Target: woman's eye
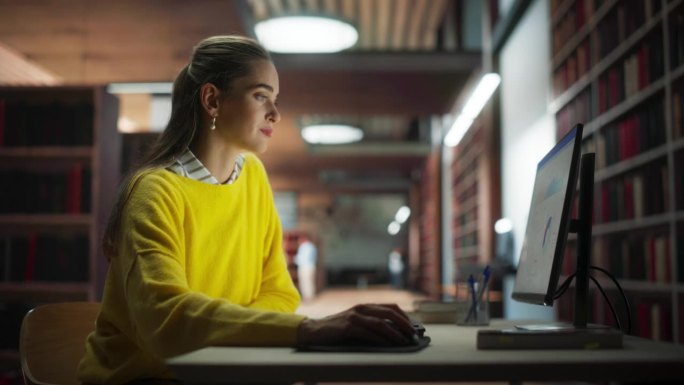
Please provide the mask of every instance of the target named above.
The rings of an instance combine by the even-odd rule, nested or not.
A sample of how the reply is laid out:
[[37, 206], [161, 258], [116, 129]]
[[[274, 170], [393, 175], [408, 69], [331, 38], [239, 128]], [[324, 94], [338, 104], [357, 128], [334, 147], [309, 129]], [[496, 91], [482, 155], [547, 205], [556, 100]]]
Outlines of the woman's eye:
[[260, 101], [264, 101], [268, 98], [266, 96], [261, 94], [257, 94], [256, 96], [255, 94], [255, 98]]

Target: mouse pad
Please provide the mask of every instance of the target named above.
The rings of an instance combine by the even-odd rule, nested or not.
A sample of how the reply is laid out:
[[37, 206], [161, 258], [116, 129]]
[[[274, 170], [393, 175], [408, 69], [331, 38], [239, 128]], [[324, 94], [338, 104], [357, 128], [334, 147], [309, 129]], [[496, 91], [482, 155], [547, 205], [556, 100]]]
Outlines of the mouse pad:
[[405, 353], [416, 352], [421, 350], [428, 346], [431, 341], [430, 337], [426, 336], [421, 336], [417, 345], [392, 346], [383, 346], [361, 345], [323, 345], [301, 346], [296, 347], [296, 351], [305, 352], [371, 352], [394, 353]]

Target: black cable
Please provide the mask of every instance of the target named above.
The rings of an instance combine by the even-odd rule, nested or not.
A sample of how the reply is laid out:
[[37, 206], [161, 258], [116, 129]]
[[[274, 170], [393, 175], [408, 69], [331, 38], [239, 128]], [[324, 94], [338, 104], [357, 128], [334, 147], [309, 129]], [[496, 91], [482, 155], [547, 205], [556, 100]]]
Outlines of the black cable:
[[576, 273], [571, 274], [573, 275], [568, 276], [564, 282], [558, 287], [554, 294], [554, 300], [559, 298], [563, 295], [570, 285], [573, 279], [576, 275]]
[[622, 327], [620, 321], [614, 308], [611, 301], [610, 300], [605, 292], [602, 288], [600, 284], [594, 277], [590, 275], [589, 277], [594, 283], [601, 293], [609, 307], [615, 321], [618, 329], [622, 331]]
[[611, 273], [602, 268], [595, 266], [590, 266], [591, 269], [599, 270], [611, 279], [614, 283], [618, 289], [623, 299], [626, 309], [628, 323], [627, 330], [627, 334], [631, 334], [632, 321], [631, 318], [631, 309], [627, 298], [621, 286], [617, 280], [613, 277]]

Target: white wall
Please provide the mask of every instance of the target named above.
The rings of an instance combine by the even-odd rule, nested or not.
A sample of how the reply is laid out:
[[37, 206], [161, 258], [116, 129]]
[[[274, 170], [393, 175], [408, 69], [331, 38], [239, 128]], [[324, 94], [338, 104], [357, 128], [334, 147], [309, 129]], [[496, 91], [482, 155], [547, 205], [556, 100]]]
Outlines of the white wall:
[[[501, 119], [502, 133], [501, 137], [502, 215], [513, 220], [515, 243], [515, 258], [516, 264], [519, 257], [530, 205], [532, 190], [537, 163], [555, 143], [555, 122], [552, 115], [547, 111], [549, 97], [551, 73], [550, 62], [550, 18], [547, 0], [535, 0], [530, 5], [525, 14], [501, 51], [499, 59], [501, 79]], [[522, 304], [510, 299], [513, 283], [513, 278], [504, 281], [504, 317], [511, 319], [553, 319], [553, 310], [539, 306]]]

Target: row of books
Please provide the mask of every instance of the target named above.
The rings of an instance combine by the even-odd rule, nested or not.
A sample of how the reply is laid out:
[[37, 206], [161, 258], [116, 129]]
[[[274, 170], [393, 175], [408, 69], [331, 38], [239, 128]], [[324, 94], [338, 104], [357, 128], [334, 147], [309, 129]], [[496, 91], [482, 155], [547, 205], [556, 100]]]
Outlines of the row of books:
[[[661, 6], [661, 0], [646, 0], [642, 1], [618, 1], [616, 5], [600, 22], [592, 35], [592, 43], [594, 51], [592, 57], [598, 61], [604, 58], [636, 31], [660, 12]], [[662, 49], [660, 55], [662, 58]]]
[[94, 108], [91, 103], [66, 103], [57, 101], [42, 103], [0, 99], [0, 147], [49, 146], [89, 146], [93, 144]]
[[455, 251], [461, 248], [465, 248], [475, 246], [477, 246], [478, 242], [478, 236], [477, 231], [474, 231], [463, 235], [457, 234], [453, 241], [453, 247]]
[[670, 53], [670, 68], [675, 69], [684, 63], [684, 5], [681, 5], [671, 13], [669, 20], [669, 31]]
[[91, 212], [91, 183], [92, 175], [91, 170], [80, 165], [73, 165], [68, 171], [48, 173], [25, 172], [13, 171], [0, 172], [0, 184], [4, 186], [0, 191], [0, 213], [4, 214], [15, 213], [34, 214], [39, 213], [65, 213], [74, 214]]
[[602, 168], [630, 158], [653, 148], [663, 145], [666, 141], [664, 101], [661, 96], [636, 110], [631, 112], [619, 120], [605, 126], [596, 137], [597, 168]]
[[668, 300], [655, 298], [653, 299], [642, 299], [636, 302], [636, 327], [635, 334], [640, 337], [661, 341], [673, 342], [672, 308]]
[[32, 234], [26, 237], [16, 236], [8, 236], [0, 238], [0, 282], [84, 282], [88, 281], [89, 261], [89, 240], [87, 236], [78, 235], [69, 237], [40, 234]]
[[602, 223], [625, 220], [630, 220], [663, 213], [669, 206], [667, 166], [663, 161], [656, 161], [635, 171], [609, 180], [601, 184], [598, 192], [600, 196], [596, 201], [594, 218], [597, 223]]
[[623, 101], [635, 95], [642, 89], [662, 77], [664, 73], [664, 60], [662, 36], [660, 33], [651, 33], [635, 51], [617, 63], [599, 77], [598, 86], [599, 113], [603, 113]]
[[[632, 322], [631, 329], [631, 334], [641, 337], [661, 341], [673, 341], [672, 307], [669, 301], [669, 297], [630, 295], [628, 292], [627, 299], [630, 305]], [[589, 322], [609, 326], [618, 327], [615, 317], [605, 299], [598, 291], [594, 290], [591, 293], [591, 303], [589, 311]], [[554, 305], [559, 319], [566, 322], [573, 322], [574, 306], [573, 291], [569, 291]], [[607, 295], [613, 306], [619, 319], [623, 332], [627, 332], [628, 321], [623, 299], [616, 292], [611, 290]]]
[[563, 48], [567, 42], [571, 40], [574, 35], [580, 30], [593, 15], [598, 8], [602, 5], [603, 0], [576, 0], [569, 10], [565, 13], [560, 21], [553, 29], [553, 55], [558, 54]]
[[[631, 310], [632, 328], [632, 334], [644, 338], [662, 341], [673, 342], [672, 306], [669, 297], [633, 295], [628, 295]], [[596, 300], [594, 304], [594, 311], [599, 319], [598, 323], [614, 326], [616, 324], [610, 308], [602, 301]], [[624, 329], [626, 329], [627, 321], [625, 311], [627, 310], [621, 305], [623, 301], [615, 292], [608, 296], [615, 307]]]
[[478, 184], [477, 182], [473, 182], [467, 187], [461, 191], [457, 193], [457, 198], [459, 202], [465, 202], [465, 201], [470, 199], [474, 199], [477, 197], [478, 189]]
[[593, 255], [599, 256], [603, 265], [618, 279], [641, 280], [652, 282], [667, 283], [672, 282], [671, 272], [671, 264], [670, 239], [667, 233], [657, 234], [652, 233], [648, 234], [633, 233], [626, 235], [622, 234], [617, 236], [596, 239], [593, 244]]
[[589, 39], [580, 44], [575, 51], [570, 54], [563, 64], [562, 64], [554, 71], [553, 80], [553, 84], [554, 94], [556, 97], [560, 95], [583, 76], [588, 73], [591, 67]]
[[557, 137], [561, 138], [574, 127], [575, 124], [579, 122], [585, 124], [593, 119], [594, 115], [592, 112], [592, 96], [590, 88], [586, 88], [572, 101], [563, 107], [556, 115], [556, 123], [558, 135]]

